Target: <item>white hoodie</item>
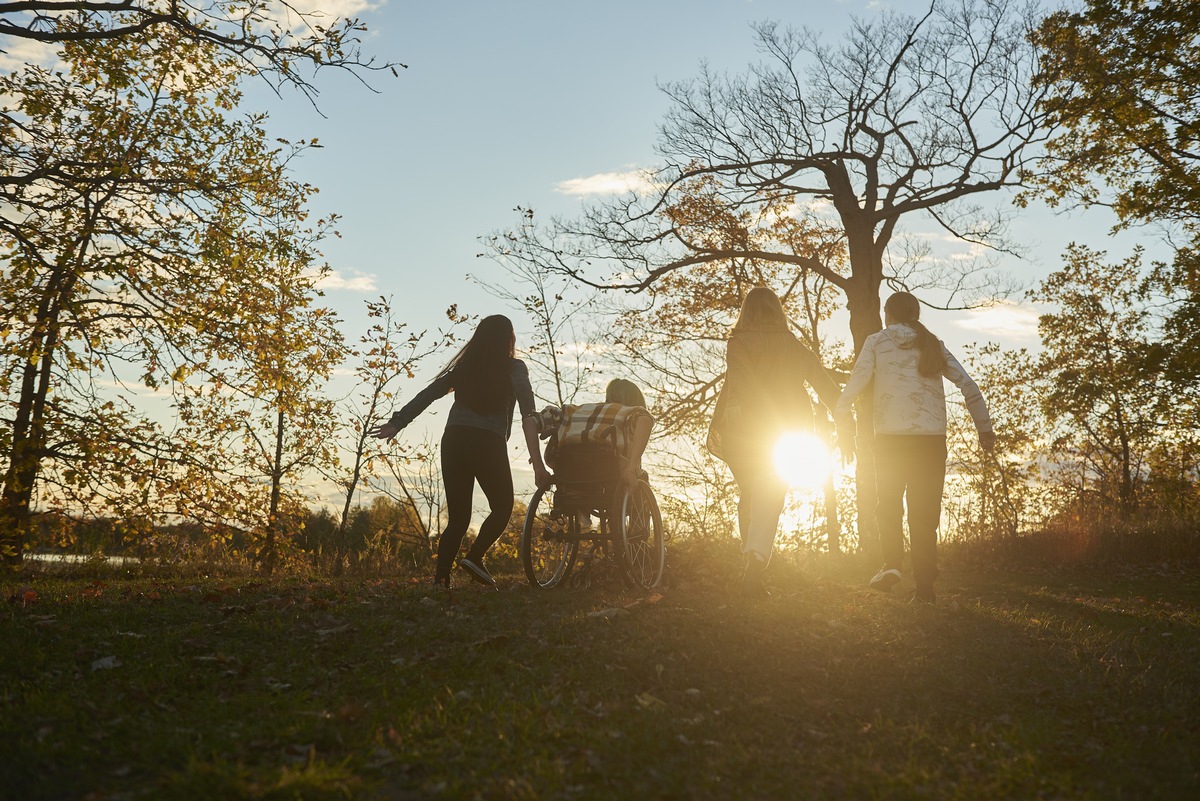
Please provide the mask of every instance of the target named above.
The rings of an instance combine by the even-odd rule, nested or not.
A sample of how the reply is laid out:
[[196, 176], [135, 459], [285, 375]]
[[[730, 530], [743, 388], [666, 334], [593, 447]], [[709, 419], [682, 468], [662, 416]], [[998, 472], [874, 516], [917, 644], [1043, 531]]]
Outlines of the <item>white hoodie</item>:
[[954, 383], [960, 390], [978, 433], [991, 432], [992, 426], [986, 404], [978, 387], [951, 353], [942, 345], [947, 365], [940, 376], [926, 377], [918, 372], [919, 349], [915, 347], [916, 332], [907, 325], [897, 323], [868, 337], [856, 361], [850, 377], [836, 405], [835, 413], [840, 422], [850, 417], [854, 400], [873, 383], [874, 433], [888, 435], [946, 435], [946, 409], [943, 377]]

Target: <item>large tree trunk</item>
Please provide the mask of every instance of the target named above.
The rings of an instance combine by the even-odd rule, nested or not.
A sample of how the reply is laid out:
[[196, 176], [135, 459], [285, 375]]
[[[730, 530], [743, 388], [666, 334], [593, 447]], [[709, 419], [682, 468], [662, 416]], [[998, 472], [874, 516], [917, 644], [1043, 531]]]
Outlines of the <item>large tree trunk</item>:
[[[871, 231], [855, 230], [866, 227], [847, 224], [846, 230], [855, 232], [848, 236], [848, 246], [852, 267], [852, 274], [846, 293], [855, 357], [860, 353], [867, 338], [882, 328], [879, 293], [882, 282], [882, 245], [875, 242]], [[860, 395], [856, 405], [857, 432], [855, 477], [857, 505], [859, 551], [879, 560], [881, 556], [875, 514], [877, 498], [873, 443], [874, 439], [873, 418], [873, 393], [869, 390]]]

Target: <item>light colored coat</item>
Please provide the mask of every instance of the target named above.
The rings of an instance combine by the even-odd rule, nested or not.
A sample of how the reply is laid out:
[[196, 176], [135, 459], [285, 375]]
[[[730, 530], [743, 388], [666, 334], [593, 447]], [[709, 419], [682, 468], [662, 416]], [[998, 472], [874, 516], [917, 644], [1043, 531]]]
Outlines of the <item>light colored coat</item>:
[[918, 372], [919, 350], [915, 345], [917, 334], [910, 326], [898, 322], [868, 337], [856, 361], [849, 379], [836, 405], [835, 413], [839, 421], [849, 421], [854, 400], [873, 384], [875, 434], [892, 435], [945, 435], [947, 417], [943, 377], [959, 387], [978, 433], [991, 432], [992, 425], [985, 401], [978, 387], [955, 357], [942, 345], [947, 366], [940, 375], [929, 377]]

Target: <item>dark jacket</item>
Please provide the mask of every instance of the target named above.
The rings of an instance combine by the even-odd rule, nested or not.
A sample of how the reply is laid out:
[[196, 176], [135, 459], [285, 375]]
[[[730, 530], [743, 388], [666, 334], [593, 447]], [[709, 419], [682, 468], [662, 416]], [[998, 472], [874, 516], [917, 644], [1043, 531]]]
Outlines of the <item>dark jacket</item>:
[[707, 444], [711, 453], [725, 460], [760, 457], [769, 453], [779, 435], [788, 431], [812, 431], [814, 427], [814, 412], [805, 384], [811, 386], [825, 406], [832, 410], [839, 396], [838, 388], [815, 355], [789, 332], [751, 332], [734, 332], [727, 343], [726, 376], [715, 409]]

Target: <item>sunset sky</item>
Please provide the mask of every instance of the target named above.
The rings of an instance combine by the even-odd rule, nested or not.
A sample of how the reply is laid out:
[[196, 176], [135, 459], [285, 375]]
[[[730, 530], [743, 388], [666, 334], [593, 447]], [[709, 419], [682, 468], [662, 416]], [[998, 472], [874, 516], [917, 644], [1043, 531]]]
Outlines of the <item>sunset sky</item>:
[[[738, 72], [757, 59], [750, 23], [766, 20], [818, 29], [834, 41], [854, 15], [870, 17], [886, 9], [923, 14], [928, 4], [911, 0], [798, 3], [793, 0], [612, 0], [604, 2], [516, 0], [364, 3], [350, 0], [345, 8], [359, 14], [371, 29], [364, 49], [381, 59], [407, 63], [397, 79], [382, 73], [369, 79], [377, 94], [345, 74], [318, 75], [319, 112], [294, 92], [275, 99], [263, 86], [251, 87], [246, 106], [270, 108], [274, 133], [291, 138], [318, 137], [323, 147], [296, 164], [297, 175], [321, 188], [315, 210], [340, 213], [342, 238], [324, 248], [335, 273], [327, 285], [328, 298], [347, 320], [347, 334], [353, 338], [362, 327], [362, 298], [392, 293], [402, 314], [416, 329], [436, 325], [451, 302], [472, 315], [509, 310], [466, 279], [469, 273], [494, 280], [504, 275], [496, 264], [475, 256], [483, 249], [478, 238], [516, 223], [515, 206], [534, 207], [539, 216], [574, 213], [582, 202], [622, 188], [627, 174], [656, 163], [652, 145], [668, 103], [658, 84], [694, 77], [703, 61], [715, 72]], [[1037, 206], [1014, 213], [1013, 238], [1027, 248], [1028, 260], [1004, 257], [999, 260], [1026, 288], [1054, 268], [1067, 242], [1081, 241], [1123, 258], [1137, 237], [1106, 241], [1111, 220], [1101, 212], [1066, 215]], [[983, 312], [929, 312], [927, 322], [956, 352], [969, 342], [997, 341], [1009, 346], [1036, 345], [1036, 311], [1017, 294], [1013, 303]], [[967, 252], [962, 243], [941, 243], [943, 256]], [[437, 431], [443, 416], [417, 421]], [[428, 376], [420, 376], [403, 394], [410, 396]], [[935, 228], [915, 226], [911, 232], [933, 236]]]

